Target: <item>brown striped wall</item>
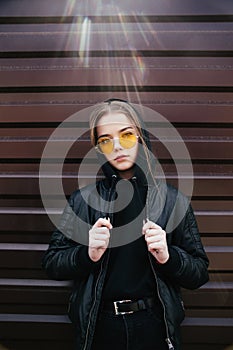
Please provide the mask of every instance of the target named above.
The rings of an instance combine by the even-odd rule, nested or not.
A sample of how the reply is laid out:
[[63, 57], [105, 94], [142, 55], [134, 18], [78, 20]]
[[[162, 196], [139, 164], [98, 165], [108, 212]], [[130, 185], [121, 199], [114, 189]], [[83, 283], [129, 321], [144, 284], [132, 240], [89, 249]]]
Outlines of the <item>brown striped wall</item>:
[[[197, 291], [182, 290], [186, 309], [186, 318], [182, 326], [184, 350], [222, 350], [232, 343], [233, 289], [232, 273], [233, 191], [233, 98], [233, 2], [226, 0], [123, 1], [67, 1], [1, 0], [0, 5], [0, 274], [0, 343], [13, 350], [30, 349], [71, 349], [73, 332], [66, 316], [70, 287], [70, 283], [50, 281], [41, 267], [41, 257], [46, 248], [54, 226], [44, 210], [39, 187], [39, 170], [42, 153], [48, 139], [53, 131], [72, 114], [110, 97], [117, 97], [141, 104], [160, 113], [173, 125], [183, 138], [191, 156], [194, 173], [194, 187], [192, 201], [204, 245], [210, 260], [210, 281]], [[77, 186], [77, 173], [79, 165], [89, 148], [89, 137], [85, 134], [72, 148], [68, 154], [63, 167], [63, 183], [67, 197]], [[153, 149], [163, 168], [168, 182], [177, 184], [177, 173], [171, 155], [157, 140], [153, 140]], [[61, 161], [59, 157], [51, 161], [48, 179], [52, 186], [57, 176], [54, 164]], [[83, 179], [83, 184], [94, 179], [93, 169], [91, 165]], [[77, 120], [76, 128], [83, 127]], [[88, 36], [83, 34], [89, 27]]]

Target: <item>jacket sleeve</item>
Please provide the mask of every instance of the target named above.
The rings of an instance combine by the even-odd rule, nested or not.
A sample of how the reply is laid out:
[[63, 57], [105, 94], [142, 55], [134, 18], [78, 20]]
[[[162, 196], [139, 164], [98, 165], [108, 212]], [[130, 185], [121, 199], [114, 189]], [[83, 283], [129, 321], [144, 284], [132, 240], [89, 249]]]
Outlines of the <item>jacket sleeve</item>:
[[185, 210], [185, 213], [184, 217], [179, 225], [170, 233], [171, 237], [168, 241], [169, 257], [168, 261], [164, 264], [157, 264], [157, 271], [162, 274], [181, 287], [188, 289], [194, 289], [198, 288], [209, 280], [208, 271], [209, 260], [204, 250], [199, 233], [197, 223], [191, 205], [186, 205], [186, 210], [185, 207], [185, 201], [187, 204], [187, 199], [182, 196], [179, 200], [178, 211]]
[[[76, 232], [77, 228], [77, 217], [74, 211], [74, 201], [75, 193], [70, 198], [70, 199], [62, 215], [59, 228], [53, 233], [50, 241], [49, 246], [42, 259], [42, 266], [46, 271], [49, 278], [57, 280], [73, 280], [86, 277], [98, 267], [99, 262], [94, 262], [89, 258], [87, 245], [77, 243], [76, 239], [74, 240], [70, 238], [78, 236]], [[80, 236], [86, 235], [88, 238], [88, 227], [87, 224], [78, 228], [83, 231]]]

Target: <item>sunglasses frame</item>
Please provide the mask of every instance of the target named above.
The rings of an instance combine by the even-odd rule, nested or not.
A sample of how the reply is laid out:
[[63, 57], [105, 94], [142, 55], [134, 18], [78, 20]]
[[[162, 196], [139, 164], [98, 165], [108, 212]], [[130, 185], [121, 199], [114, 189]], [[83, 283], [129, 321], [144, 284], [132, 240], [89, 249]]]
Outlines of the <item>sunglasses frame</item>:
[[126, 148], [123, 146], [122, 145], [120, 141], [120, 137], [110, 138], [108, 139], [110, 139], [112, 144], [112, 148], [111, 152], [107, 153], [102, 152], [98, 146], [98, 142], [97, 145], [95, 147], [96, 151], [97, 151], [102, 154], [111, 154], [113, 152], [114, 148], [114, 143], [116, 139], [118, 139], [121, 146], [125, 149], [129, 149], [133, 148], [136, 144], [140, 136], [135, 134], [134, 134], [136, 138], [136, 142], [135, 143], [132, 147], [128, 148]]

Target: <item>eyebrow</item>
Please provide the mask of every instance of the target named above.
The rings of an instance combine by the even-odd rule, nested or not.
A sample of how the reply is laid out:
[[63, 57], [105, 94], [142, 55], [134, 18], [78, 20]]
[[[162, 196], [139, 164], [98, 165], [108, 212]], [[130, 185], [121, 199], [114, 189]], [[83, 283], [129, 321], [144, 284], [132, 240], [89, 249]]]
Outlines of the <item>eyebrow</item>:
[[[119, 129], [119, 132], [122, 132], [128, 129], [134, 129], [133, 126], [128, 126], [124, 128], [123, 127], [120, 131]], [[112, 135], [109, 134], [103, 134], [99, 136], [98, 136], [97, 140], [98, 139], [102, 137], [108, 137]]]

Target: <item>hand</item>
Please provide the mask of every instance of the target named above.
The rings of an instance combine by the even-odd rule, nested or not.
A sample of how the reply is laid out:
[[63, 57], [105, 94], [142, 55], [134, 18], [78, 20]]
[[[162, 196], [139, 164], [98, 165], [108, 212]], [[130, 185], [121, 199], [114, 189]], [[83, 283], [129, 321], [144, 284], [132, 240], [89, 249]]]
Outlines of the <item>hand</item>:
[[145, 235], [145, 238], [149, 252], [156, 258], [159, 263], [164, 264], [169, 259], [169, 255], [167, 243], [166, 238], [166, 232], [158, 225], [151, 221], [150, 222], [147, 218], [147, 222], [144, 223], [142, 230], [142, 234]]
[[101, 219], [98, 219], [89, 232], [89, 247], [88, 252], [90, 259], [94, 261], [95, 262], [99, 260], [107, 249], [109, 242], [110, 234], [109, 230], [113, 228], [112, 227], [109, 217], [108, 219], [104, 218], [99, 218]]

